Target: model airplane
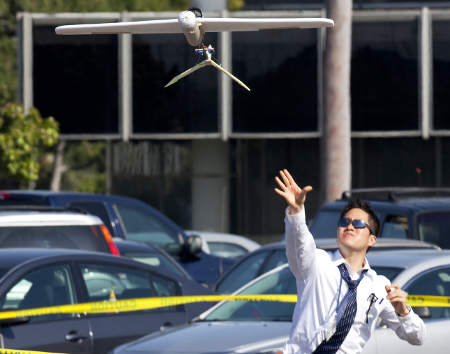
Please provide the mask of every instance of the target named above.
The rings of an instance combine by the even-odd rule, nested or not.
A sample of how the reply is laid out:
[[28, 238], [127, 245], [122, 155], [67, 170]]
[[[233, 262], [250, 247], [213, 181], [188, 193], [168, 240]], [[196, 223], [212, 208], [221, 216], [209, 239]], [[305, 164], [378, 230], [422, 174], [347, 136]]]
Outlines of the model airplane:
[[187, 11], [184, 11], [179, 14], [178, 19], [112, 23], [71, 25], [60, 26], [55, 29], [56, 34], [60, 35], [101, 34], [146, 34], [169, 33], [184, 33], [189, 44], [195, 47], [199, 46], [198, 50], [206, 56], [206, 60], [174, 78], [166, 87], [170, 85], [189, 74], [207, 65], [213, 65], [249, 90], [244, 84], [211, 59], [211, 51], [203, 45], [203, 39], [206, 32], [228, 32], [253, 31], [279, 29], [299, 29], [327, 27], [331, 27], [335, 24], [332, 20], [323, 18], [278, 18], [254, 19], [232, 18], [204, 18], [200, 9], [196, 8], [192, 8]]

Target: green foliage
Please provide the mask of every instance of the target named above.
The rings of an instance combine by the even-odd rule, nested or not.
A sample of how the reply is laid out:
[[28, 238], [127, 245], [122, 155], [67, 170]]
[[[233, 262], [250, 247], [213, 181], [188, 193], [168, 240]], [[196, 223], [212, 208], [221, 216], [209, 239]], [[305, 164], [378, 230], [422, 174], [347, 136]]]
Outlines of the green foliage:
[[228, 9], [231, 11], [239, 11], [245, 4], [244, 0], [228, 0]]
[[93, 142], [83, 141], [81, 142], [71, 142], [67, 144], [64, 156], [64, 165], [71, 166], [69, 170], [63, 174], [61, 185], [61, 190], [66, 190], [91, 193], [105, 193], [105, 156], [106, 142]]
[[0, 109], [0, 160], [6, 168], [7, 173], [13, 176], [20, 181], [29, 184], [38, 179], [40, 166], [38, 161], [44, 148], [56, 145], [59, 132], [58, 123], [51, 117], [43, 119], [37, 109], [33, 108], [28, 112], [25, 112], [22, 106], [17, 104], [7, 104]]
[[15, 38], [0, 34], [0, 106], [2, 106], [8, 102], [12, 102], [16, 100], [17, 90], [17, 65], [16, 42]]

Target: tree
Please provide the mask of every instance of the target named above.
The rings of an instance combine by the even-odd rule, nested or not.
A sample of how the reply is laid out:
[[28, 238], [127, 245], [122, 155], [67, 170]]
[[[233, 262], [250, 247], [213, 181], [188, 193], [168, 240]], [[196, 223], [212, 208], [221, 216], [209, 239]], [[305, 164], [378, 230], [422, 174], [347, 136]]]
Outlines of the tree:
[[38, 162], [45, 148], [50, 147], [56, 144], [59, 133], [59, 128], [58, 124], [52, 117], [42, 118], [39, 112], [36, 108], [31, 108], [27, 113], [24, 109], [22, 105], [9, 103], [0, 108], [0, 160], [9, 175], [13, 176], [22, 183], [28, 185], [38, 179], [39, 175], [40, 166]]

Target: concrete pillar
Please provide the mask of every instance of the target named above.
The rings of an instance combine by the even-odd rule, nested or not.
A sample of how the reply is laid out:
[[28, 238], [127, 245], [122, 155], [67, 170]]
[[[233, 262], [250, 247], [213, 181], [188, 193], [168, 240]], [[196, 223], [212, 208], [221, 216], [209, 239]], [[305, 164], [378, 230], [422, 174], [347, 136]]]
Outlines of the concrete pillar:
[[193, 162], [192, 171], [193, 175], [192, 186], [192, 229], [198, 231], [229, 232], [229, 195], [230, 191], [229, 182], [229, 144], [220, 140], [201, 139], [192, 141], [192, 149]]
[[335, 26], [327, 29], [324, 66], [324, 98], [325, 102], [324, 117], [324, 127], [321, 144], [321, 151], [322, 167], [321, 176], [322, 202], [332, 201], [340, 198], [342, 192], [351, 188], [351, 136], [350, 93], [350, 69], [351, 47], [352, 5], [352, 0], [327, 0], [327, 17], [334, 20]]
[[222, 10], [227, 9], [227, 0], [191, 0], [191, 7], [195, 7], [199, 8], [203, 11], [201, 12], [212, 11], [218, 11]]

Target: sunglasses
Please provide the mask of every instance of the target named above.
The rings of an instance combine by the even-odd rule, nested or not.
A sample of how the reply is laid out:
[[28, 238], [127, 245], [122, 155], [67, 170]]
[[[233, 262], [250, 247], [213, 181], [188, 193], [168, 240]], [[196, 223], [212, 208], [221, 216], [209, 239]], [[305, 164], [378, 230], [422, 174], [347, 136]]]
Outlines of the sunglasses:
[[369, 229], [370, 233], [374, 235], [374, 234], [371, 228], [365, 221], [358, 219], [351, 220], [347, 218], [341, 218], [338, 222], [338, 226], [341, 227], [346, 227], [351, 223], [354, 228], [358, 229], [362, 229], [366, 227]]

